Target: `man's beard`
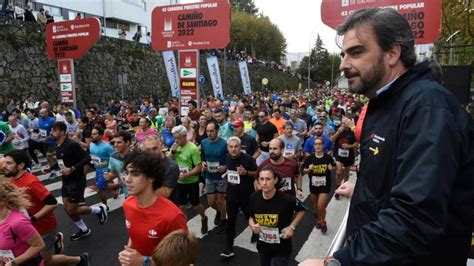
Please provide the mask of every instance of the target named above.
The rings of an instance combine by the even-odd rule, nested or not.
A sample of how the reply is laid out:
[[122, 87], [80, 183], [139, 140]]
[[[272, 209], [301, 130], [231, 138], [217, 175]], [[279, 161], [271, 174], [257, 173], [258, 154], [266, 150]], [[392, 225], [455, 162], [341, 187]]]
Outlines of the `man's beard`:
[[349, 92], [353, 93], [364, 94], [371, 90], [375, 89], [374, 87], [382, 80], [386, 72], [385, 67], [384, 69], [383, 58], [381, 54], [376, 65], [375, 63], [370, 70], [366, 73], [362, 74], [357, 71], [344, 71], [344, 76], [348, 79], [352, 77], [358, 77], [359, 81], [355, 81], [351, 84], [349, 84]]
[[15, 177], [18, 173], [20, 171], [16, 170], [14, 171], [4, 172], [4, 176], [7, 177]]
[[270, 157], [271, 159], [276, 161], [277, 160], [283, 155], [281, 154], [278, 155], [274, 153], [270, 153]]

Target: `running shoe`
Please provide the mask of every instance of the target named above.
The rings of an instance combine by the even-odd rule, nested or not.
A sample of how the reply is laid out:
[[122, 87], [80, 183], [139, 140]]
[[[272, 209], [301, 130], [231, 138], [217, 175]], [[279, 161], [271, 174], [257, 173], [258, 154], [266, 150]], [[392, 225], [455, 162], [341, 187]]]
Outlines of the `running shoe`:
[[121, 194], [122, 188], [121, 186], [117, 188], [112, 190], [113, 199], [117, 199], [120, 194]]
[[234, 256], [235, 255], [233, 251], [228, 249], [220, 253], [220, 256], [226, 258], [230, 258]]
[[214, 221], [214, 225], [216, 226], [219, 225], [221, 220], [220, 221], [221, 215], [220, 211], [217, 211], [216, 214]]
[[327, 225], [326, 221], [320, 221], [320, 228], [322, 233], [326, 233], [327, 231]]
[[54, 246], [54, 250], [55, 254], [63, 254], [64, 248], [64, 236], [62, 232], [58, 232], [55, 236]]
[[70, 238], [71, 241], [76, 241], [89, 236], [91, 235], [91, 230], [92, 229], [88, 228], [87, 231], [84, 231], [80, 230], [76, 233], [72, 234]]
[[206, 215], [205, 219], [200, 220], [202, 221], [201, 234], [204, 235], [208, 232], [208, 219]]
[[321, 229], [321, 227], [320, 220], [318, 219], [316, 219], [315, 228], [317, 229]]
[[108, 219], [107, 208], [107, 206], [106, 205], [102, 203], [99, 207], [101, 210], [101, 212], [97, 214], [97, 215], [99, 219], [100, 224], [102, 225], [106, 223]]
[[90, 266], [90, 255], [86, 252], [84, 252], [84, 253], [80, 255], [80, 262], [76, 265], [81, 266]]
[[96, 183], [94, 183], [90, 185], [89, 184], [88, 188], [94, 191], [96, 191], [97, 190]]

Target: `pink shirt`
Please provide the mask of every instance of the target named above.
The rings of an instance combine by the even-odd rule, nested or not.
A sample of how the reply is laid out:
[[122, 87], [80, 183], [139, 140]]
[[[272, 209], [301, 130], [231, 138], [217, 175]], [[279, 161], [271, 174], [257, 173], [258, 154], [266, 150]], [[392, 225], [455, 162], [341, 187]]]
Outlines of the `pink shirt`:
[[148, 135], [156, 135], [157, 133], [156, 129], [152, 128], [150, 128], [146, 131], [142, 131], [141, 129], [137, 130], [136, 134], [135, 135], [136, 138], [139, 143], [142, 143], [143, 139]]
[[8, 216], [6, 220], [0, 223], [0, 250], [5, 251], [11, 250], [16, 258], [17, 257], [24, 253], [30, 246], [25, 242], [29, 239], [36, 233], [36, 231], [31, 223], [21, 212], [16, 210], [12, 210]]

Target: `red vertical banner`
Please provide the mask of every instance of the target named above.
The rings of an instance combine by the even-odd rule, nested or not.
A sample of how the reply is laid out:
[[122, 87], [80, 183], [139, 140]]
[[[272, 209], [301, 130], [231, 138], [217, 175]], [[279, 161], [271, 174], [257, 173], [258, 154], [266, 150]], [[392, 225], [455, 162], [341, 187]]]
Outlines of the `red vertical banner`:
[[60, 103], [72, 103], [74, 108], [78, 107], [77, 106], [76, 96], [75, 89], [74, 64], [73, 59], [64, 59], [62, 60], [58, 60], [58, 71], [60, 83]]
[[199, 84], [198, 80], [199, 76], [199, 50], [179, 50], [178, 53], [180, 85], [180, 97], [179, 101], [180, 109], [180, 115], [185, 116], [189, 113], [188, 105], [188, 101], [192, 100], [196, 101], [199, 107], [200, 94], [199, 96]]

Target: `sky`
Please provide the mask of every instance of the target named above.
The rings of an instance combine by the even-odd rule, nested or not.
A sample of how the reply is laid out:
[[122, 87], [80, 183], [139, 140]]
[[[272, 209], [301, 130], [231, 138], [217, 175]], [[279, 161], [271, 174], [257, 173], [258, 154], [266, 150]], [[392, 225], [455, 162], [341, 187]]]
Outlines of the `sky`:
[[321, 37], [325, 48], [330, 52], [340, 53], [340, 51], [335, 42], [336, 32], [321, 22], [320, 12], [321, 0], [294, 0], [290, 1], [286, 0], [254, 0], [255, 5], [258, 7], [260, 12], [269, 17], [272, 22], [278, 26], [280, 30], [284, 35], [287, 41], [287, 52], [309, 52], [310, 38], [312, 47], [318, 33]]

